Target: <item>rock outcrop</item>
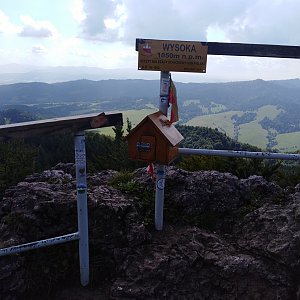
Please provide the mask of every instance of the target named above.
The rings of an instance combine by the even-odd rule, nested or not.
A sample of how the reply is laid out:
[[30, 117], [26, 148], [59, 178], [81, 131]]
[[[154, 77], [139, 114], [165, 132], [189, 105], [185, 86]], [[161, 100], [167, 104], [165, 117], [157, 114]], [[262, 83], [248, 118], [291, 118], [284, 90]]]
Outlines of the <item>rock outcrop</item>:
[[[290, 193], [258, 176], [254, 176], [241, 180], [230, 174], [213, 171], [189, 172], [171, 167], [167, 169], [165, 225], [163, 232], [156, 232], [151, 225], [146, 226], [140, 211], [152, 209], [145, 197], [154, 190], [154, 184], [143, 169], [137, 170], [130, 182], [128, 190], [123, 192], [111, 186], [110, 180], [118, 174], [113, 171], [104, 171], [88, 176], [88, 194], [90, 249], [91, 287], [78, 292], [81, 299], [286, 299], [298, 299], [300, 251], [300, 195], [298, 186]], [[60, 164], [51, 170], [29, 176], [22, 182], [6, 191], [5, 196], [0, 205], [0, 248], [70, 233], [77, 231], [76, 192], [73, 164]], [[78, 250], [77, 241], [66, 244], [0, 258], [0, 299], [37, 299], [49, 297], [53, 299], [68, 299], [68, 291], [74, 291], [79, 284]]]

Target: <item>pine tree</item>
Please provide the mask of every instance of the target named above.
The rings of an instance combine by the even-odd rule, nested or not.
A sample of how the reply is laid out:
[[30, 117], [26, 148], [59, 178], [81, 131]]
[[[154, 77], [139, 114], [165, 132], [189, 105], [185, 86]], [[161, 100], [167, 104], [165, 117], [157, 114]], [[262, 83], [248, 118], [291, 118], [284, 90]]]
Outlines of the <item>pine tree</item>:
[[35, 170], [35, 166], [36, 160], [38, 153], [37, 147], [26, 145], [23, 140], [13, 140], [15, 141], [0, 142], [0, 198], [2, 198], [4, 193], [5, 189], [15, 184], [24, 179], [27, 175], [32, 174]]

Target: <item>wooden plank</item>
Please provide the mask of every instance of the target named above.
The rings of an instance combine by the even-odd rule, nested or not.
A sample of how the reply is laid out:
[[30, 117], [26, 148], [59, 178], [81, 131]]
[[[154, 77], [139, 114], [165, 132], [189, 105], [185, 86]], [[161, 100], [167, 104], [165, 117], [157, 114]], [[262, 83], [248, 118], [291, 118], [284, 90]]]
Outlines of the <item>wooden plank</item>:
[[43, 135], [62, 132], [76, 132], [91, 129], [114, 126], [123, 123], [122, 113], [111, 113], [105, 114], [104, 112], [100, 113], [97, 113], [82, 115], [41, 120], [19, 123], [4, 125], [0, 126], [0, 140], [3, 140], [17, 138], [24, 138], [31, 137], [39, 135]]
[[271, 45], [265, 44], [253, 44], [231, 43], [226, 43], [209, 42], [205, 43], [208, 47], [208, 54], [213, 55], [220, 55], [243, 56], [265, 57], [282, 58], [289, 58], [300, 59], [300, 47], [298, 46]]
[[[207, 42], [201, 42], [203, 46], [208, 46], [208, 55], [218, 55], [241, 56], [264, 57], [283, 58], [287, 58], [300, 59], [300, 46], [277, 45], [263, 44], [255, 44], [233, 43], [229, 43]], [[136, 39], [136, 51], [138, 51], [138, 47], [142, 39]]]

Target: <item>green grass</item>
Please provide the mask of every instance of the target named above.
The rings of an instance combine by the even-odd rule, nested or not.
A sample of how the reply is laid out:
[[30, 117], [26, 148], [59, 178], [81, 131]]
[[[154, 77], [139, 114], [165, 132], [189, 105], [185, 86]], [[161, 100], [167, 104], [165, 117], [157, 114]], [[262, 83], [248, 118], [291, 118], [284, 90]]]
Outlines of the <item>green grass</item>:
[[[240, 142], [247, 143], [257, 146], [264, 149], [268, 143], [267, 136], [267, 130], [263, 129], [259, 123], [263, 119], [267, 117], [270, 119], [274, 119], [281, 111], [281, 109], [277, 109], [277, 107], [272, 105], [267, 105], [260, 108], [256, 111], [257, 115], [256, 120], [240, 125], [239, 133], [239, 137], [238, 139]], [[198, 126], [204, 126], [214, 128], [218, 128], [220, 132], [225, 132], [228, 136], [233, 137], [234, 135], [234, 126], [231, 117], [236, 114], [239, 116], [242, 116], [244, 112], [240, 111], [230, 111], [226, 112], [218, 113], [196, 117], [192, 119], [186, 123], [187, 125]]]
[[234, 131], [234, 126], [231, 117], [236, 114], [240, 116], [244, 113], [240, 111], [229, 111], [227, 112], [226, 112], [201, 116], [196, 117], [187, 122], [186, 125], [197, 126], [201, 126], [213, 128], [217, 128], [218, 130], [227, 134], [228, 136], [233, 137]]
[[257, 115], [256, 120], [253, 121], [245, 124], [240, 125], [239, 136], [239, 141], [244, 143], [248, 143], [259, 147], [265, 149], [268, 142], [267, 135], [268, 134], [267, 130], [263, 129], [259, 123], [262, 120], [266, 117], [267, 117], [272, 120], [273, 119], [281, 112], [281, 109], [277, 109], [276, 106], [271, 105], [267, 105], [262, 107], [257, 110]]
[[277, 144], [276, 147], [278, 150], [286, 152], [287, 151], [295, 151], [299, 149], [300, 149], [300, 131], [297, 132], [281, 134], [280, 133], [277, 137], [278, 146]]
[[207, 106], [199, 104], [202, 102], [198, 99], [192, 99], [188, 100], [184, 100], [183, 103], [183, 107], [186, 107], [192, 104], [193, 104], [197, 105], [204, 115], [205, 114], [209, 114], [211, 111], [213, 114], [218, 113], [219, 113], [225, 110], [226, 108], [227, 107], [222, 104], [219, 104], [212, 101], [211, 103], [212, 104]]
[[243, 143], [248, 143], [255, 146], [265, 149], [268, 142], [267, 137], [267, 130], [263, 129], [257, 120], [249, 123], [240, 125], [239, 136], [238, 140]]
[[212, 102], [212, 104], [216, 105], [211, 108], [212, 113], [220, 113], [226, 109], [226, 108], [227, 107], [222, 104], [220, 104]]
[[260, 107], [257, 111], [257, 122], [259, 122], [266, 117], [267, 117], [272, 120], [275, 119], [280, 112], [284, 110], [280, 109], [279, 110], [276, 106], [270, 105], [265, 105], [267, 106]]
[[184, 100], [183, 103], [184, 108], [185, 107], [190, 105], [191, 104], [199, 104], [202, 102], [198, 99], [192, 99], [188, 100]]
[[[239, 142], [248, 143], [259, 147], [265, 150], [267, 143], [267, 131], [263, 129], [259, 123], [264, 117], [268, 117], [270, 119], [274, 119], [282, 110], [275, 107], [277, 106], [267, 105], [260, 108], [256, 111], [257, 117], [255, 121], [240, 125], [239, 136]], [[207, 115], [195, 117], [188, 121], [185, 125], [197, 126], [201, 126], [213, 128], [218, 128], [219, 131], [227, 134], [228, 136], [233, 137], [234, 131], [233, 123], [231, 117], [236, 114], [240, 116], [244, 113], [241, 111], [228, 111], [228, 112], [215, 113]], [[277, 138], [278, 145], [274, 147], [284, 152], [289, 151], [294, 151], [300, 149], [300, 132], [293, 132], [295, 133], [279, 134]], [[134, 127], [147, 115], [158, 110], [153, 106], [146, 109], [120, 111], [123, 113], [124, 131], [126, 130], [126, 118], [128, 117]], [[115, 135], [111, 127], [105, 128], [99, 130], [100, 133], [112, 136]], [[224, 106], [216, 106], [216, 112], [219, 109], [224, 109]], [[188, 100], [184, 101], [188, 103], [196, 102], [196, 100]], [[202, 106], [198, 109], [205, 109]]]
[[[117, 111], [120, 112], [123, 114], [123, 118], [124, 126], [123, 126], [125, 133], [126, 127], [126, 120], [128, 117], [132, 124], [132, 127], [134, 127], [143, 119], [148, 115], [157, 111], [159, 109], [150, 108], [148, 109], [135, 110]], [[105, 128], [97, 130], [100, 134], [106, 134], [104, 135], [114, 136], [114, 133], [112, 127], [107, 127], [109, 128]]]

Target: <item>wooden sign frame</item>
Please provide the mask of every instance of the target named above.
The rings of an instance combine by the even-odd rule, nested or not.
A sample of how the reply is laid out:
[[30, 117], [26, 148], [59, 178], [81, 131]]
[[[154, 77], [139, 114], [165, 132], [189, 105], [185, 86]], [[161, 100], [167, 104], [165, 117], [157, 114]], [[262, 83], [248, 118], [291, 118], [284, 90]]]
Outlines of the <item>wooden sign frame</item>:
[[138, 70], [161, 71], [193, 72], [201, 73], [205, 73], [206, 69], [207, 55], [208, 47], [201, 44], [201, 42], [185, 41], [159, 40], [145, 39], [141, 39], [138, 46]]

